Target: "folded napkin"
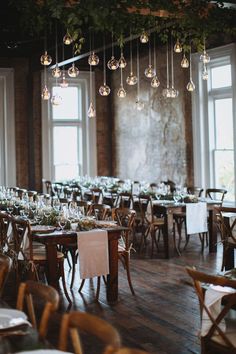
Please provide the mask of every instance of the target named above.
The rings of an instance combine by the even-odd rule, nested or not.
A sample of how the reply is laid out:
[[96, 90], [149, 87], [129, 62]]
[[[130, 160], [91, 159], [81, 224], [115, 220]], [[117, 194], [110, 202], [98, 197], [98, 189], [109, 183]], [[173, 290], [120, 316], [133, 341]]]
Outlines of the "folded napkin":
[[106, 230], [93, 229], [89, 231], [79, 232], [77, 234], [78, 247], [79, 257], [79, 264], [80, 278], [83, 279], [91, 278], [97, 276], [105, 275], [109, 274], [109, 264], [108, 241], [108, 234]]
[[186, 216], [187, 234], [191, 234], [207, 232], [208, 229], [207, 224], [207, 204], [203, 202], [198, 202], [200, 203], [187, 203], [186, 206]]
[[[232, 288], [228, 287], [216, 286], [211, 285], [206, 291], [205, 294], [205, 304], [213, 318], [216, 319], [219, 314], [221, 311], [221, 301], [222, 297], [228, 294], [236, 292], [236, 290]], [[201, 336], [203, 336], [207, 335], [212, 325], [213, 324], [208, 315], [206, 311], [203, 309], [202, 317]], [[219, 323], [218, 327], [224, 332], [226, 331], [226, 327], [224, 319]]]

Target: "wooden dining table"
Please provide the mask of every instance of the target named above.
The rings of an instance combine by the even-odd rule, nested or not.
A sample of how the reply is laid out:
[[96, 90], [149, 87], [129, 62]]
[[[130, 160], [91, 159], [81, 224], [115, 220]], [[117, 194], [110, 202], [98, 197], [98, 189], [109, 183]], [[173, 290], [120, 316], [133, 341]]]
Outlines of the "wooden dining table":
[[[164, 219], [163, 233], [164, 247], [164, 252], [165, 258], [169, 258], [173, 255], [174, 251], [174, 247], [170, 247], [171, 240], [173, 239], [173, 227], [174, 219], [173, 217], [174, 213], [182, 212], [186, 212], [186, 203], [175, 203], [171, 201], [162, 203], [159, 199], [157, 202], [153, 201], [153, 210], [154, 214], [162, 215]], [[222, 201], [206, 200], [208, 213], [208, 222], [209, 244], [209, 252], [212, 253], [217, 252], [217, 233], [216, 216], [216, 212], [215, 207], [221, 205]]]
[[[49, 233], [33, 233], [33, 239], [41, 243], [45, 244], [47, 257], [48, 261], [48, 283], [57, 289], [59, 288], [59, 281], [57, 273], [57, 265], [56, 261], [57, 257], [57, 245], [68, 245], [77, 242], [77, 233], [73, 231], [65, 231], [67, 230], [60, 231], [56, 230], [56, 231]], [[108, 303], [113, 303], [117, 302], [118, 298], [118, 241], [121, 236], [121, 232], [126, 228], [116, 226], [118, 227], [107, 228], [108, 236], [109, 267], [109, 273], [107, 276], [107, 286], [106, 295]]]

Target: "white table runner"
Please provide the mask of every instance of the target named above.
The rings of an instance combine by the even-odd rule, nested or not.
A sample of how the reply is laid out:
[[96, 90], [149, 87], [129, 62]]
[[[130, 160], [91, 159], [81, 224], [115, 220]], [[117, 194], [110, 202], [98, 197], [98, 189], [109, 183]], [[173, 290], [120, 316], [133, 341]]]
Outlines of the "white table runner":
[[186, 206], [186, 216], [187, 234], [191, 234], [207, 232], [208, 229], [207, 224], [207, 204], [203, 202], [198, 202], [200, 203], [187, 203]]

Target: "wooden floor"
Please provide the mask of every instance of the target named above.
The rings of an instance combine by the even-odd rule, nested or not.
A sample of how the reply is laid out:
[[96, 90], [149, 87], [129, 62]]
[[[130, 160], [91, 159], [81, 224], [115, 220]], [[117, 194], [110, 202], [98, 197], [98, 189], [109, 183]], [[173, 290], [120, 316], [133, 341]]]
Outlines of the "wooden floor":
[[[125, 272], [121, 265], [119, 271], [119, 302], [111, 307], [106, 301], [105, 292], [105, 286], [102, 282], [99, 302], [94, 302], [95, 296], [92, 282], [87, 281], [83, 290], [83, 294], [78, 293], [80, 280], [78, 275], [72, 292], [73, 302], [71, 309], [89, 312], [105, 319], [111, 323], [119, 330], [124, 345], [146, 350], [152, 353], [167, 354], [200, 353], [199, 341], [197, 336], [199, 328], [199, 313], [198, 302], [194, 291], [190, 284], [191, 282], [185, 271], [185, 265], [195, 266], [200, 270], [212, 272], [220, 272], [222, 251], [221, 246], [218, 245], [218, 254], [209, 254], [207, 247], [202, 255], [198, 236], [191, 236], [188, 248], [179, 256], [175, 256], [168, 260], [163, 259], [163, 247], [161, 242], [158, 253], [151, 259], [149, 255], [150, 251], [148, 247], [143, 254], [133, 253], [131, 263], [133, 285], [137, 296], [132, 295], [129, 289]], [[50, 339], [55, 346], [58, 339], [58, 331], [60, 319], [59, 313], [52, 320], [52, 325], [50, 333]], [[12, 286], [7, 286], [5, 293], [5, 298], [11, 305], [15, 302]], [[69, 310], [66, 298], [61, 294], [60, 313]], [[70, 273], [68, 265], [66, 275], [69, 290]], [[93, 354], [92, 346], [88, 353]]]

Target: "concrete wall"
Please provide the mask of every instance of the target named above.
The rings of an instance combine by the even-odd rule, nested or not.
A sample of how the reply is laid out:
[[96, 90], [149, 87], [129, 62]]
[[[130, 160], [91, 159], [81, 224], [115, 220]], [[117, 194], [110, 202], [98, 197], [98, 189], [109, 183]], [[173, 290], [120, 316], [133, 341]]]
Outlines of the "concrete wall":
[[[115, 159], [115, 163], [113, 174], [122, 178], [128, 178], [136, 180], [146, 180], [151, 182], [170, 179], [179, 184], [192, 183], [192, 168], [186, 168], [187, 162], [192, 167], [192, 150], [191, 109], [191, 94], [186, 91], [186, 85], [188, 81], [189, 70], [180, 68], [181, 54], [174, 54], [175, 86], [179, 91], [179, 97], [174, 99], [164, 99], [162, 95], [162, 90], [166, 85], [166, 55], [164, 50], [158, 52], [158, 75], [161, 85], [155, 89], [151, 88], [150, 80], [144, 76], [144, 71], [148, 64], [148, 55], [143, 54], [140, 58], [140, 97], [146, 105], [142, 111], [138, 111], [135, 107], [135, 103], [137, 91], [137, 86], [128, 86], [125, 81], [124, 87], [127, 91], [127, 96], [123, 99], [118, 98], [116, 93], [119, 87], [120, 75], [118, 71], [114, 72], [112, 76], [112, 87], [113, 89], [112, 100], [114, 126], [113, 137], [113, 147]], [[129, 67], [124, 69], [124, 78], [126, 79], [129, 71]]]

